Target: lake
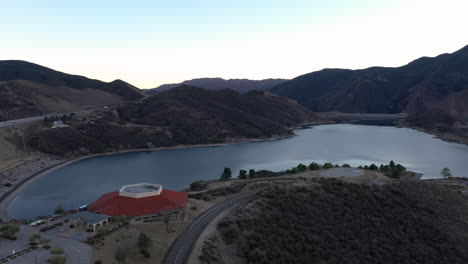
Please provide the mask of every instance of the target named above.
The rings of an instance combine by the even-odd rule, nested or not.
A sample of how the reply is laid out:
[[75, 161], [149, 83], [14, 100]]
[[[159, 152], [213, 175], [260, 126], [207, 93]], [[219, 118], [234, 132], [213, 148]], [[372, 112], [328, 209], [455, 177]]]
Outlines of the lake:
[[103, 193], [118, 190], [122, 185], [145, 182], [162, 184], [164, 188], [176, 190], [187, 188], [192, 181], [214, 179], [219, 177], [224, 167], [230, 167], [236, 176], [240, 169], [266, 169], [276, 171], [285, 170], [300, 163], [307, 164], [313, 161], [321, 163], [328, 162], [341, 164], [347, 163], [353, 166], [387, 163], [391, 160], [404, 165], [410, 170], [424, 173], [424, 178], [437, 178], [442, 168], [447, 167], [451, 169], [453, 176], [467, 176], [468, 162], [468, 146], [436, 139], [431, 135], [410, 129], [385, 126], [370, 126], [347, 124], [336, 124], [332, 125], [323, 125], [295, 131], [297, 136], [284, 139], [220, 146], [131, 153], [89, 158], [56, 170], [38, 179], [32, 184], [26, 187], [10, 204], [8, 210], [9, 216], [15, 218], [34, 217], [43, 214], [50, 214], [59, 203], [68, 209], [75, 208], [81, 205], [91, 203]]

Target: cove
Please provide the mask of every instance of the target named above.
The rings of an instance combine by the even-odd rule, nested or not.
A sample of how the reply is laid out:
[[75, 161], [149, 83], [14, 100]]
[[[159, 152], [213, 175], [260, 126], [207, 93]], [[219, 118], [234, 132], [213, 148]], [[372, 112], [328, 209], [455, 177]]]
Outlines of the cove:
[[22, 190], [8, 206], [8, 215], [13, 218], [29, 218], [51, 213], [59, 203], [68, 209], [92, 202], [104, 193], [117, 190], [123, 185], [144, 182], [162, 184], [164, 188], [176, 190], [187, 188], [192, 181], [218, 179], [224, 167], [230, 167], [235, 177], [240, 169], [266, 169], [276, 171], [285, 170], [300, 163], [307, 164], [313, 161], [321, 163], [328, 162], [341, 164], [347, 163], [353, 166], [387, 163], [391, 160], [404, 165], [410, 170], [424, 173], [423, 178], [439, 178], [441, 169], [447, 167], [451, 169], [453, 176], [466, 177], [468, 166], [468, 146], [436, 139], [431, 135], [411, 129], [385, 126], [370, 126], [347, 124], [323, 125], [294, 131], [298, 136], [278, 140], [264, 141], [221, 146], [166, 150], [150, 152], [136, 152], [89, 158], [58, 169], [38, 179]]

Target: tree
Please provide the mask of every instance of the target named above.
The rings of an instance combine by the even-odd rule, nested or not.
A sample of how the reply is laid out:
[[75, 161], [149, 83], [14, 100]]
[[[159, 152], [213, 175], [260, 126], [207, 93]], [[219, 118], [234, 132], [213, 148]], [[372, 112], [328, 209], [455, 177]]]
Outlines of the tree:
[[140, 233], [138, 239], [137, 245], [139, 249], [146, 249], [151, 246], [152, 242], [152, 241], [145, 233], [141, 232]]
[[395, 164], [393, 160], [391, 160], [389, 164], [390, 169], [393, 169], [395, 166]]
[[378, 170], [378, 167], [374, 164], [372, 164], [369, 166], [369, 170]]
[[255, 178], [256, 176], [256, 171], [254, 169], [250, 169], [249, 172], [249, 176], [248, 174], [249, 178]]
[[301, 163], [301, 165], [300, 163], [297, 167], [297, 170], [300, 172], [306, 171], [307, 170], [307, 166]]
[[14, 224], [5, 224], [0, 226], [0, 235], [6, 238], [10, 238], [8, 239], [14, 238], [14, 236], [20, 229], [18, 225]]
[[313, 163], [310, 163], [308, 168], [310, 169], [308, 170], [319, 170], [320, 168], [319, 164], [314, 162], [312, 162]]
[[342, 167], [346, 168], [350, 168], [351, 166], [349, 164], [345, 163], [341, 165], [343, 166]]
[[227, 180], [231, 179], [231, 174], [232, 176], [231, 169], [227, 167], [225, 167], [223, 172], [220, 178], [222, 179], [220, 180]]
[[247, 177], [247, 171], [245, 170], [240, 170], [239, 173], [239, 179], [246, 179]]
[[63, 207], [64, 206], [60, 204], [58, 205], [57, 206], [54, 211], [54, 214], [63, 214], [65, 211]]
[[449, 168], [445, 167], [447, 168], [442, 169], [440, 173], [444, 178], [448, 178], [452, 176], [452, 174]]
[[119, 262], [121, 263], [125, 263], [125, 261], [127, 257], [127, 251], [124, 249], [120, 247], [118, 247], [115, 252], [114, 259]]
[[327, 162], [322, 166], [326, 169], [328, 169], [333, 168], [333, 164], [329, 162]]
[[388, 168], [385, 169], [390, 171], [390, 177], [395, 178], [399, 178], [402, 172], [406, 170], [406, 169], [403, 165], [399, 164], [397, 164], [393, 163], [393, 166], [391, 162], [388, 167]]

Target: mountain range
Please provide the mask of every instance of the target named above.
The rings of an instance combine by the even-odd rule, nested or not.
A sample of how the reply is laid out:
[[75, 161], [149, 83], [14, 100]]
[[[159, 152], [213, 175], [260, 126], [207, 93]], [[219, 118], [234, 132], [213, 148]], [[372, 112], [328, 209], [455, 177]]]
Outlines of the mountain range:
[[277, 94], [291, 98], [314, 111], [321, 112], [335, 111], [361, 113], [414, 113], [421, 104], [430, 109], [435, 108], [441, 109], [453, 115], [468, 114], [468, 46], [465, 47], [451, 54], [443, 54], [436, 57], [423, 57], [413, 61], [404, 66], [392, 68], [388, 67], [373, 67], [359, 70], [339, 69], [325, 69], [300, 76], [273, 87], [270, 91]]
[[83, 76], [67, 74], [39, 65], [25, 61], [11, 60], [0, 61], [0, 121], [39, 115], [43, 113], [76, 111], [86, 108], [94, 108], [109, 105], [118, 105], [125, 101], [133, 100], [141, 98], [145, 96], [143, 91], [121, 80], [116, 80], [109, 83], [87, 78]]
[[196, 78], [198, 79], [187, 80], [181, 83], [169, 84], [165, 84], [153, 89], [149, 89], [148, 93], [152, 94], [184, 85], [194, 86], [214, 90], [230, 89], [241, 93], [245, 93], [249, 91], [256, 90], [266, 90], [278, 85], [288, 80], [285, 79], [268, 79], [260, 80], [238, 79], [228, 79], [228, 80], [220, 78]]
[[277, 79], [254, 80], [240, 79], [203, 78], [190, 80], [177, 84], [166, 84], [154, 89], [141, 90], [121, 80], [117, 80], [108, 83], [76, 75], [67, 74], [25, 61], [0, 61], [0, 114], [0, 120], [19, 118], [49, 112], [61, 112], [111, 105], [120, 105], [125, 102], [131, 102], [183, 85], [194, 86], [214, 90], [232, 89], [243, 94], [253, 90], [265, 90], [278, 95], [287, 97], [316, 112], [328, 112], [333, 111], [353, 113], [399, 113], [404, 112], [410, 114], [437, 109], [453, 116], [468, 116], [468, 62], [468, 46], [465, 47], [451, 54], [444, 54], [434, 57], [422, 57], [400, 67], [372, 67], [358, 70], [342, 69], [326, 69], [302, 75], [291, 80]]

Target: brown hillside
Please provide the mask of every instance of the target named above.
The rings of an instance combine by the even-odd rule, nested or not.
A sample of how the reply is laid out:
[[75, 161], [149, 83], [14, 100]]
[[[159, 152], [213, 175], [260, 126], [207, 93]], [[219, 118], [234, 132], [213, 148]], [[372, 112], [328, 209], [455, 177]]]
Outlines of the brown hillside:
[[82, 110], [88, 108], [93, 108], [102, 107], [108, 105], [116, 105], [124, 102], [119, 96], [107, 92], [94, 89], [76, 89], [64, 87], [51, 86], [30, 81], [20, 80], [5, 82], [0, 82], [0, 121], [27, 117], [41, 115], [45, 113], [62, 112], [66, 112]]

